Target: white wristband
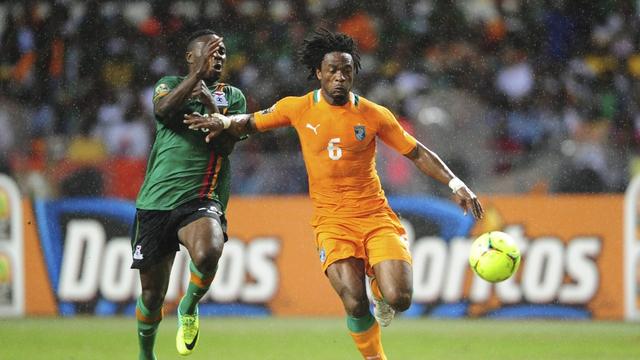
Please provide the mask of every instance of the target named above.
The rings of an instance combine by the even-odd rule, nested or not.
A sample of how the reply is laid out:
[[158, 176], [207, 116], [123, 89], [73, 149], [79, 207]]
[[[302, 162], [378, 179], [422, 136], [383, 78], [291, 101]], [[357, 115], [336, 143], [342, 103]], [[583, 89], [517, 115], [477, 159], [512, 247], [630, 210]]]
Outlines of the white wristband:
[[220, 118], [223, 123], [223, 127], [224, 129], [228, 129], [230, 127], [231, 123], [231, 119], [228, 117], [224, 116], [220, 116]]
[[212, 114], [212, 117], [216, 117], [216, 118], [220, 119], [223, 125], [223, 129], [227, 129], [229, 128], [231, 124], [231, 120], [230, 118], [220, 114], [216, 113], [217, 114]]
[[448, 185], [454, 194], [455, 193], [460, 189], [465, 186], [465, 183], [463, 181], [456, 177], [455, 177], [449, 181]]

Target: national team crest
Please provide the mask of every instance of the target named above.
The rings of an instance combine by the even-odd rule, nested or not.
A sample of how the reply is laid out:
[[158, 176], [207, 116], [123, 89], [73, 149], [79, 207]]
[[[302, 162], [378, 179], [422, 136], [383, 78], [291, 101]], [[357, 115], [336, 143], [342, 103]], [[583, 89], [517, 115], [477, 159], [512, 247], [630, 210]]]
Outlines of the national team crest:
[[215, 91], [213, 94], [216, 106], [221, 107], [228, 107], [229, 103], [226, 97], [224, 92], [220, 91]]
[[326, 253], [324, 249], [325, 248], [321, 248], [319, 251], [319, 255], [321, 263], [324, 263], [326, 260]]
[[361, 141], [366, 137], [366, 133], [365, 126], [361, 125], [356, 125], [358, 126], [354, 126], [354, 128], [355, 136], [357, 140]]

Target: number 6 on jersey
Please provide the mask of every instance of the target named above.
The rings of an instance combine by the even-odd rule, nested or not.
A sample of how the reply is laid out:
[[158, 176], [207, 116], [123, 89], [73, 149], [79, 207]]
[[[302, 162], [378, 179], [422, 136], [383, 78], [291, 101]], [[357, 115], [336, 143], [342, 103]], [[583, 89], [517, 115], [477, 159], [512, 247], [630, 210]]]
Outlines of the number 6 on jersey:
[[327, 148], [329, 156], [330, 159], [335, 160], [339, 160], [342, 156], [342, 149], [336, 145], [340, 143], [340, 138], [334, 138], [329, 141]]

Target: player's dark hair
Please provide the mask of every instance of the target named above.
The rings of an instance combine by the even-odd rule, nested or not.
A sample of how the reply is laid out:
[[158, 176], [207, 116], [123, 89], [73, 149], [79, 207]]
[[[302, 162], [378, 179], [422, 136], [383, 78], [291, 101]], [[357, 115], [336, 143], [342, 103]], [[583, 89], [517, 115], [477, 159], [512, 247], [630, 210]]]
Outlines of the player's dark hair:
[[350, 54], [353, 59], [355, 72], [358, 73], [361, 67], [359, 53], [356, 45], [353, 39], [348, 35], [341, 33], [334, 33], [324, 28], [320, 28], [315, 30], [312, 35], [305, 39], [302, 47], [299, 52], [300, 61], [309, 69], [309, 74], [308, 79], [316, 79], [316, 70], [321, 68], [321, 64], [324, 57], [327, 53], [336, 52], [341, 52]]
[[210, 29], [201, 29], [191, 33], [187, 38], [187, 48], [188, 52], [190, 50], [192, 46], [194, 41], [202, 36], [209, 35], [214, 35], [219, 36], [216, 32]]

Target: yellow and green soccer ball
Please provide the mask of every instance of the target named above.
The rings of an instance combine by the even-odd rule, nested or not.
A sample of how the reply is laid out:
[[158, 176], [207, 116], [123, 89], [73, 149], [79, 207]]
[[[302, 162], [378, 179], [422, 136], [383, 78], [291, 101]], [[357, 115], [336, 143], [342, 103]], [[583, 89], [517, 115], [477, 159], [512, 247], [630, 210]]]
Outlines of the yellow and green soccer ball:
[[518, 269], [521, 259], [521, 254], [513, 238], [504, 232], [494, 231], [480, 235], [472, 244], [469, 259], [470, 266], [476, 274], [485, 280], [494, 283], [504, 281], [513, 275]]

